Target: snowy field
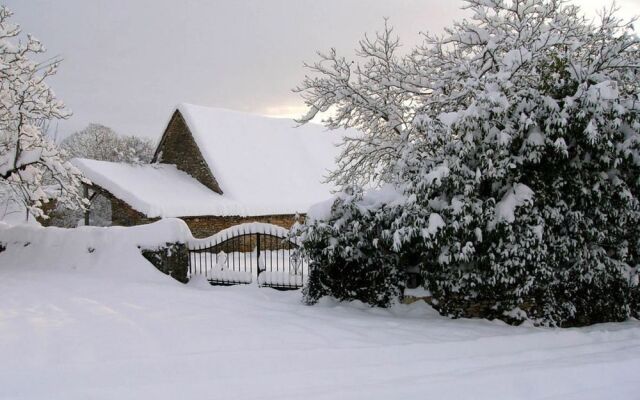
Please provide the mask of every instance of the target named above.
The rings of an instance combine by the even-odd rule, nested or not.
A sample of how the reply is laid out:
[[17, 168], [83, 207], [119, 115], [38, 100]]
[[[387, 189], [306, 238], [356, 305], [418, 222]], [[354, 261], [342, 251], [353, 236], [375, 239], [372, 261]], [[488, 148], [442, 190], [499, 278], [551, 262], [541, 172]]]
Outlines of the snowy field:
[[479, 320], [451, 320], [439, 316], [425, 304], [398, 306], [390, 310], [371, 309], [359, 304], [337, 304], [327, 301], [313, 308], [300, 304], [300, 291], [283, 292], [254, 286], [211, 287], [200, 279], [184, 286], [154, 270], [124, 239], [131, 240], [133, 230], [86, 228], [74, 232], [59, 230], [55, 238], [32, 231], [0, 229], [0, 241], [30, 239], [29, 246], [9, 246], [0, 258], [0, 399], [426, 399], [639, 399], [638, 372], [640, 368], [640, 323], [605, 324], [581, 329], [550, 329], [508, 326], [502, 323]]

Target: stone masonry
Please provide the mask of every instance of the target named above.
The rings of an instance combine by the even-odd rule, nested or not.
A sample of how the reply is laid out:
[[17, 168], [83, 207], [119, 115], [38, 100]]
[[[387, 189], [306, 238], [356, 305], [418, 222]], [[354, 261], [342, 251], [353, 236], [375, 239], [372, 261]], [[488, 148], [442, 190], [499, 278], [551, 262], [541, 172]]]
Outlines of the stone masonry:
[[[236, 216], [211, 216], [179, 217], [187, 223], [194, 237], [201, 238], [207, 237], [232, 226], [244, 223], [255, 222], [270, 223], [288, 229], [296, 222], [296, 215], [269, 215], [265, 216], [252, 216], [248, 217]], [[142, 213], [134, 209], [125, 202], [115, 197], [105, 190], [97, 189], [110, 200], [112, 209], [112, 224], [120, 226], [131, 226], [150, 223], [158, 220], [160, 218], [149, 218]], [[305, 215], [300, 215], [299, 220], [303, 219]]]
[[177, 168], [187, 173], [204, 185], [210, 189], [220, 194], [223, 194], [218, 183], [213, 175], [193, 137], [183, 117], [179, 111], [175, 111], [166, 129], [156, 150], [154, 157], [153, 162], [160, 162], [170, 164], [175, 164]]
[[257, 222], [273, 224], [288, 229], [296, 222], [296, 215], [268, 215], [266, 216], [253, 216], [249, 217], [233, 216], [212, 216], [190, 217], [185, 217], [181, 218], [186, 222], [194, 236], [200, 238], [207, 237], [222, 230], [238, 224], [253, 222]]

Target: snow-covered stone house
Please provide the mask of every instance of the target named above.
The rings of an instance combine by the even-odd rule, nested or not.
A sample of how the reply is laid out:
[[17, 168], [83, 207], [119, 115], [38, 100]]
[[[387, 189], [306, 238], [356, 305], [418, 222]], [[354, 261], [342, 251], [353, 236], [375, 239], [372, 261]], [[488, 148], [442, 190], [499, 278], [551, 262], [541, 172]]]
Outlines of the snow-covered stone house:
[[340, 135], [313, 124], [296, 127], [294, 120], [266, 117], [181, 103], [174, 112], [157, 147], [153, 163], [148, 165], [136, 165], [75, 158], [73, 162], [92, 182], [92, 189], [107, 197], [111, 203], [113, 224], [128, 226], [150, 222], [165, 217], [178, 217], [187, 222], [195, 237], [205, 237], [236, 224], [253, 221], [270, 223], [288, 228], [294, 223], [296, 214], [304, 215], [309, 206], [330, 196], [332, 187], [323, 181], [328, 170], [333, 167]]

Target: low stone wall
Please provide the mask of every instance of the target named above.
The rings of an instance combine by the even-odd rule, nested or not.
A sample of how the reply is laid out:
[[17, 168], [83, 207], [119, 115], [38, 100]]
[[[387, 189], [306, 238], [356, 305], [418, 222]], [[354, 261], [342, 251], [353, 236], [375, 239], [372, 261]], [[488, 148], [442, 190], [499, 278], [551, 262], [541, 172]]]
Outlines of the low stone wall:
[[183, 283], [188, 283], [188, 271], [189, 255], [186, 244], [180, 243], [168, 243], [164, 246], [156, 249], [141, 249], [142, 255], [159, 270], [164, 273]]
[[[199, 238], [205, 238], [230, 227], [244, 223], [257, 222], [273, 224], [288, 229], [297, 221], [296, 215], [280, 215], [258, 216], [243, 217], [237, 216], [213, 216], [191, 217], [185, 217], [181, 218], [187, 223], [194, 237]], [[301, 221], [305, 216], [299, 216]]]
[[[456, 317], [469, 318], [485, 318], [492, 319], [496, 318], [508, 323], [516, 325], [520, 324], [522, 321], [504, 315], [498, 314], [493, 310], [494, 301], [467, 301], [463, 300], [459, 297], [452, 297], [459, 301], [459, 308], [462, 312]], [[439, 311], [438, 306], [438, 301], [430, 295], [418, 295], [406, 294], [402, 296], [401, 302], [404, 304], [411, 304], [419, 301], [423, 301], [432, 306]], [[534, 304], [533, 302], [525, 302], [519, 306], [520, 309], [527, 312], [533, 308]]]

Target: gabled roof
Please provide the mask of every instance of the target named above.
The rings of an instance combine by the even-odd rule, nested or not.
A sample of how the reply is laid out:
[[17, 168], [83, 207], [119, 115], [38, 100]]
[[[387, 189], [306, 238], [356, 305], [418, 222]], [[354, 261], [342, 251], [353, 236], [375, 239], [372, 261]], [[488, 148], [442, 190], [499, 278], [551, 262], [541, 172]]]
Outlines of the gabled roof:
[[116, 197], [124, 201], [134, 209], [151, 218], [210, 215], [246, 215], [247, 211], [242, 205], [228, 200], [206, 187], [189, 175], [177, 169], [174, 165], [164, 164], [150, 164], [138, 165], [76, 158], [71, 161], [94, 184], [106, 190]]
[[281, 214], [286, 213], [305, 212], [310, 205], [329, 197], [333, 187], [323, 182], [329, 170], [333, 168], [338, 151], [337, 146], [343, 135], [316, 124], [298, 125], [291, 119], [266, 117], [234, 111], [180, 103], [176, 111], [182, 115], [202, 155], [225, 198], [250, 206], [267, 207]]
[[310, 206], [331, 196], [332, 186], [324, 182], [325, 176], [334, 165], [342, 135], [318, 125], [309, 124], [299, 127], [290, 119], [272, 118], [182, 103], [177, 109], [184, 119], [205, 161], [222, 190], [222, 195], [216, 193], [189, 175], [168, 164], [133, 165], [75, 158], [74, 163], [90, 180], [149, 217], [171, 217], [213, 215], [228, 216], [232, 215], [247, 216], [305, 213]]

